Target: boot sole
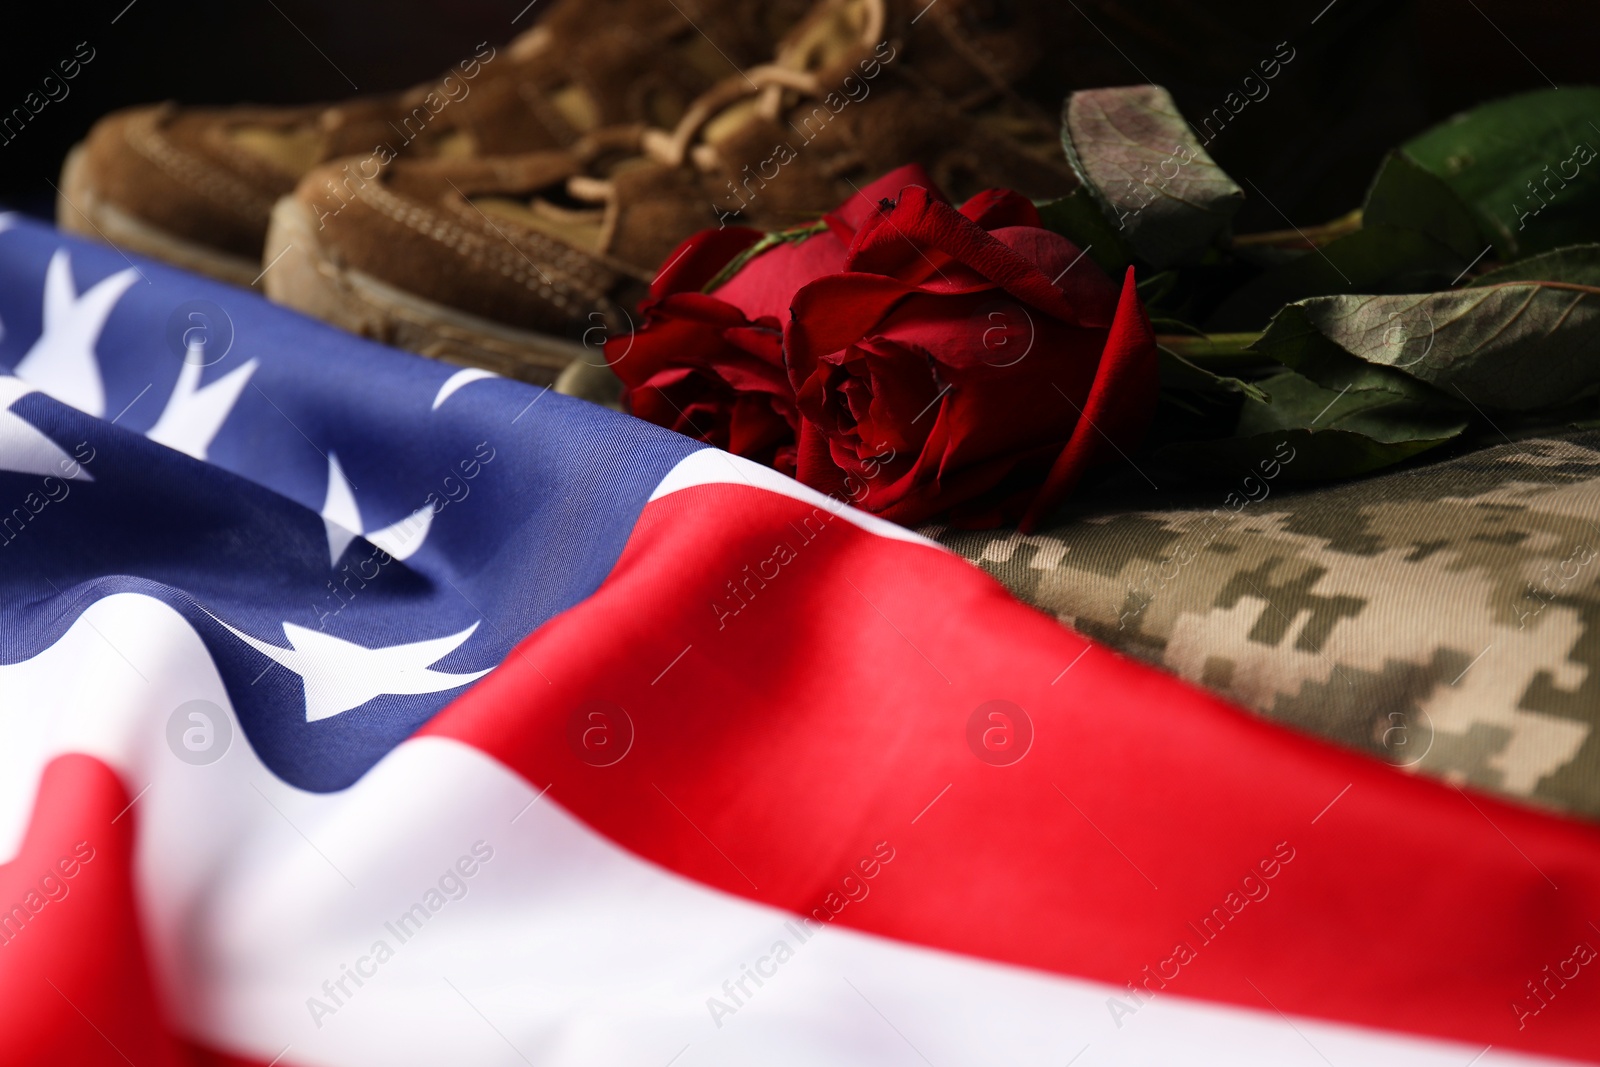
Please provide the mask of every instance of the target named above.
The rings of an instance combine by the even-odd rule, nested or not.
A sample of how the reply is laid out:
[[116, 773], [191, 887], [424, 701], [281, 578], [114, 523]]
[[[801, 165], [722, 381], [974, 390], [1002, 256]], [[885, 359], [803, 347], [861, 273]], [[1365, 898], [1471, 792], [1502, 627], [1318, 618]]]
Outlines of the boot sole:
[[367, 274], [338, 264], [318, 240], [314, 212], [290, 195], [276, 203], [269, 226], [266, 248], [270, 264], [261, 282], [268, 298], [358, 335], [454, 364], [477, 367], [538, 385], [550, 385], [573, 364], [599, 365], [604, 360], [596, 350], [561, 338], [509, 327], [400, 290]]
[[86, 172], [84, 145], [80, 142], [69, 152], [63, 167], [56, 205], [56, 221], [61, 230], [104, 242], [119, 250], [130, 251], [226, 282], [250, 288], [259, 280], [260, 262], [232, 255], [174, 236], [116, 207], [100, 196]]

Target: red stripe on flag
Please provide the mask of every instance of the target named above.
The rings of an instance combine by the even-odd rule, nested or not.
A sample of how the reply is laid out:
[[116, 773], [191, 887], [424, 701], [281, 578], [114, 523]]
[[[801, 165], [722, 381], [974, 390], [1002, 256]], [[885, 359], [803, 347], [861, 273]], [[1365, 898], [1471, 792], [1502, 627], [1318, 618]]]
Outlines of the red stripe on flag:
[[173, 1067], [185, 1061], [162, 1024], [134, 905], [131, 870], [135, 815], [121, 781], [105, 764], [88, 756], [66, 755], [53, 760], [44, 771], [27, 837], [17, 857], [0, 869], [0, 1060], [7, 1065], [41, 1065]]
[[189, 1059], [185, 1060], [186, 1067], [299, 1067], [296, 1063], [282, 1057], [269, 1063], [258, 1059], [248, 1059], [217, 1051], [207, 1047], [186, 1042], [183, 1048]]
[[[1537, 1052], [1596, 1059], [1600, 1036], [1600, 966], [1552, 983], [1581, 943], [1600, 943], [1600, 831], [1425, 781], [1251, 717], [1173, 678], [1094, 646], [1012, 599], [990, 578], [948, 553], [871, 534], [793, 499], [744, 486], [682, 489], [649, 505], [608, 582], [589, 600], [547, 624], [424, 731], [459, 738], [497, 757], [612, 840], [665, 867], [731, 893], [886, 936], [1125, 987], [1106, 1009], [1125, 1027], [1155, 1024], [1138, 1016], [1151, 996], [1186, 996]], [[1005, 720], [986, 718], [993, 700], [1021, 707], [1032, 727], [1031, 746], [1018, 762], [1003, 766]]]

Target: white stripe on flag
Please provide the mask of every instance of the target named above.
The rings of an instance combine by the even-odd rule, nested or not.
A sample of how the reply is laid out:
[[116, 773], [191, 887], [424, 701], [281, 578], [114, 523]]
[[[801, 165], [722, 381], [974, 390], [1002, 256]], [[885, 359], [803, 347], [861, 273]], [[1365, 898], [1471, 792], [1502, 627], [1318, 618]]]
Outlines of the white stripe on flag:
[[[944, 549], [931, 540], [904, 527], [850, 507], [851, 496], [830, 497], [772, 469], [714, 448], [709, 447], [692, 453], [679, 462], [662, 480], [648, 499], [654, 501], [683, 489], [709, 484], [733, 484], [762, 489], [808, 503], [839, 515], [862, 529], [890, 539]], [[848, 485], [846, 491], [858, 497], [865, 491], [854, 488], [865, 483], [858, 481]]]
[[[1480, 1049], [1171, 997], [1155, 1000], [1117, 1026], [1106, 1006], [1112, 987], [984, 962], [830, 926], [803, 939], [792, 915], [696, 884], [627, 853], [570, 816], [541, 791], [473, 747], [434, 737], [404, 742], [352, 788], [335, 794], [302, 793], [267, 772], [239, 733], [221, 761], [197, 767], [176, 759], [164, 740], [169, 710], [195, 698], [230, 706], [199, 635], [173, 609], [153, 598], [121, 593], [90, 606], [57, 645], [33, 660], [0, 668], [0, 783], [0, 845], [17, 840], [32, 806], [21, 790], [57, 752], [94, 754], [118, 770], [130, 796], [149, 788], [137, 807], [139, 901], [168, 1007], [189, 1037], [265, 1062], [290, 1045], [289, 1060], [304, 1067], [442, 1063], [574, 1065], [675, 1064], [1057, 1064], [1080, 1054], [1088, 1067], [1158, 1063], [1319, 1067], [1322, 1063], [1462, 1067]], [[1495, 1052], [1476, 1061], [1482, 1065], [1553, 1062]], [[766, 973], [761, 986], [745, 976], [752, 966]], [[713, 1014], [712, 997], [734, 1010]], [[793, 955], [776, 962], [779, 942]]]

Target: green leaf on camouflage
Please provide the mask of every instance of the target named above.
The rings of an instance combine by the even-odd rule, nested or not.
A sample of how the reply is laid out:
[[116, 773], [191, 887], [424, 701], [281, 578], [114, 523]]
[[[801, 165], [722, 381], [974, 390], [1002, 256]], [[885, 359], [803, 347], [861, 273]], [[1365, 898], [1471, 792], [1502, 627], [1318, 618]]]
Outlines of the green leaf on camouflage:
[[1403, 146], [1403, 151], [1444, 182], [1474, 210], [1487, 245], [1491, 241], [1502, 259], [1514, 259], [1576, 242], [1600, 240], [1600, 88], [1580, 87], [1529, 93], [1485, 104], [1426, 132]]
[[1401, 150], [1387, 156], [1368, 193], [1362, 214], [1364, 227], [1394, 226], [1423, 232], [1469, 262], [1486, 248], [1478, 222], [1472, 211], [1443, 179], [1427, 170]]
[[[1318, 297], [1285, 309], [1285, 330], [1275, 342], [1276, 319], [1256, 349], [1327, 383], [1322, 376], [1297, 364], [1304, 354], [1281, 344], [1292, 335], [1296, 308], [1305, 325], [1351, 355], [1376, 367], [1391, 368], [1484, 408], [1530, 411], [1556, 408], [1600, 391], [1600, 287], [1565, 282], [1511, 281], [1423, 295]], [[1301, 338], [1305, 351], [1319, 351]]]
[[1091, 195], [1081, 188], [1063, 198], [1037, 205], [1044, 227], [1070, 240], [1086, 253], [1090, 259], [1113, 278], [1120, 278], [1132, 261], [1133, 256], [1122, 236], [1108, 221]]
[[1196, 258], [1226, 230], [1244, 199], [1243, 191], [1209, 158], [1165, 89], [1152, 85], [1080, 91], [1069, 97], [1064, 110], [1062, 137], [1066, 157], [1107, 218], [1139, 257], [1160, 268]]
[[1271, 398], [1265, 403], [1248, 397], [1242, 406], [1235, 436], [1216, 440], [1187, 442], [1156, 451], [1154, 459], [1191, 474], [1226, 479], [1259, 470], [1288, 484], [1351, 478], [1395, 464], [1457, 438], [1467, 427], [1467, 419], [1442, 413], [1384, 390], [1327, 389], [1293, 372], [1285, 372], [1260, 383]]
[[1600, 244], [1587, 244], [1562, 248], [1507, 265], [1483, 275], [1471, 283], [1469, 287], [1480, 287], [1510, 282], [1533, 281], [1565, 282], [1575, 284], [1600, 287]]
[[[1289, 368], [1326, 389], [1335, 391], [1352, 390], [1358, 393], [1383, 392], [1397, 398], [1437, 408], [1463, 407], [1460, 401], [1386, 364], [1359, 358], [1325, 335], [1313, 321], [1305, 302], [1284, 307], [1251, 349]], [[1421, 357], [1432, 343], [1431, 333], [1409, 330], [1405, 320], [1396, 320], [1385, 339], [1394, 349], [1392, 363], [1405, 364]]]
[[1314, 296], [1354, 293], [1426, 292], [1446, 287], [1466, 268], [1468, 260], [1424, 232], [1389, 225], [1376, 225], [1353, 232], [1270, 271], [1241, 287], [1219, 307], [1207, 325], [1215, 331], [1261, 329], [1281, 307]]
[[1264, 380], [1260, 385], [1270, 395], [1270, 402], [1248, 402], [1242, 407], [1236, 433], [1242, 436], [1301, 429], [1316, 433], [1337, 430], [1359, 433], [1380, 444], [1400, 447], [1407, 456], [1455, 436], [1467, 427], [1467, 419], [1454, 411], [1440, 412], [1432, 406], [1381, 388], [1326, 388], [1294, 372], [1289, 370]]

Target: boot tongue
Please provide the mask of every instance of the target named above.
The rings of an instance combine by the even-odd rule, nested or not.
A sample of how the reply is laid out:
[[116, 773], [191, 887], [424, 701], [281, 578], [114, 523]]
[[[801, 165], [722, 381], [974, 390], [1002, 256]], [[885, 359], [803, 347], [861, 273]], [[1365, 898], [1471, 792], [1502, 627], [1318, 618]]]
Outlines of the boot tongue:
[[322, 160], [324, 147], [322, 133], [310, 122], [298, 126], [282, 127], [263, 125], [240, 125], [228, 130], [228, 138], [234, 146], [262, 160], [270, 166], [297, 178], [304, 175]]
[[482, 178], [455, 189], [468, 203], [488, 217], [510, 221], [525, 229], [540, 233], [591, 255], [604, 252], [605, 202], [591, 203], [571, 195], [567, 187], [582, 171], [582, 164], [569, 154], [543, 153], [509, 158], [499, 165], [487, 164]]
[[524, 227], [558, 239], [567, 244], [594, 255], [602, 252], [604, 208], [577, 208], [567, 207], [544, 198], [518, 199], [511, 196], [481, 196], [471, 198], [470, 202], [485, 214], [513, 221]]

